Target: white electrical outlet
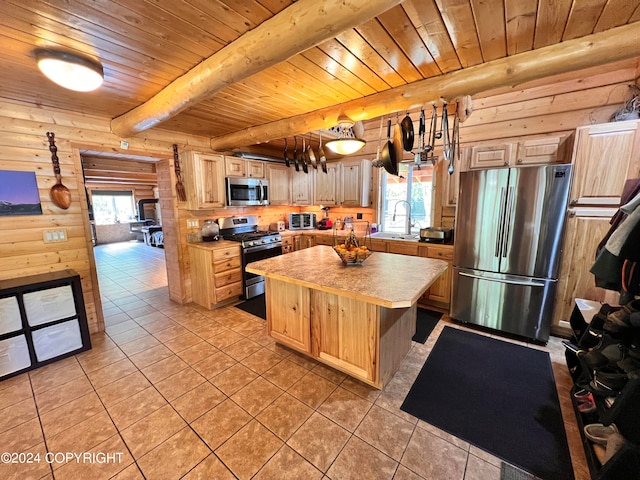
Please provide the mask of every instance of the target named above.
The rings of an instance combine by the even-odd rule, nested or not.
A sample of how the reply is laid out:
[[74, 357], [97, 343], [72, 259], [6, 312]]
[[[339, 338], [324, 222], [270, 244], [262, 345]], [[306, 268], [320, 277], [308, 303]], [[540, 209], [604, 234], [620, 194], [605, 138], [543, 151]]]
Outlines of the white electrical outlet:
[[124, 141], [121, 141], [120, 144], [121, 149], [127, 150], [129, 147], [129, 146], [128, 142]]

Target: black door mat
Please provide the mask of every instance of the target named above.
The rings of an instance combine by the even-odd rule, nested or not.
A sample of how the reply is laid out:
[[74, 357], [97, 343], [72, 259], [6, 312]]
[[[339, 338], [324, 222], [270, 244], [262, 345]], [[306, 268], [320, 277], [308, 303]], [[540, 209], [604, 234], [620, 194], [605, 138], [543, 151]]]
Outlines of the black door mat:
[[446, 326], [439, 337], [401, 407], [402, 410], [468, 442], [521, 469], [543, 479], [556, 479], [573, 480], [574, 476], [550, 358], [546, 352]]
[[415, 342], [422, 343], [424, 344], [442, 316], [442, 313], [418, 307], [417, 311], [416, 332], [412, 339]]
[[262, 294], [257, 296], [243, 302], [234, 306], [237, 308], [266, 320], [266, 307], [265, 296], [266, 295]]

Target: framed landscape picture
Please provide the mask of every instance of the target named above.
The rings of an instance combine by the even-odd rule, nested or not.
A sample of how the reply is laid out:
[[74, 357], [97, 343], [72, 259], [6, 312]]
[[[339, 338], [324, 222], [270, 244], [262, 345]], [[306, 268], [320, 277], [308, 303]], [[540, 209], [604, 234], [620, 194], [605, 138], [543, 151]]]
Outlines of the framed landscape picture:
[[0, 170], [0, 216], [41, 215], [42, 211], [35, 172], [14, 171]]

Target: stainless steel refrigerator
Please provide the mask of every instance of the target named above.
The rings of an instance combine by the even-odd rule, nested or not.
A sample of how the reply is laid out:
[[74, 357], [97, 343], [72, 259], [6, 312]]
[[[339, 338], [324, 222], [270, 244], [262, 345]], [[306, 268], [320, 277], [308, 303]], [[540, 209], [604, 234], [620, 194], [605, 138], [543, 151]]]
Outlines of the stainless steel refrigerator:
[[571, 173], [571, 165], [551, 165], [496, 169], [461, 172], [456, 221], [456, 239], [454, 248], [451, 317], [456, 320], [475, 324], [546, 343], [549, 337], [556, 290], [564, 221], [566, 216]]

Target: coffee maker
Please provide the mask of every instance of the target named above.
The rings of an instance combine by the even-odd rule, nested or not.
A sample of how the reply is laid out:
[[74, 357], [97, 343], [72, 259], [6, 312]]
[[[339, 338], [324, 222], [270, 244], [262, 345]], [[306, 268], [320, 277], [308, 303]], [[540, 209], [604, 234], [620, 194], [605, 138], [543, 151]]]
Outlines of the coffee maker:
[[328, 212], [330, 207], [321, 206], [321, 210], [324, 212], [324, 216], [321, 220], [317, 222], [317, 224], [316, 228], [320, 230], [327, 230], [332, 228], [332, 222], [329, 218], [328, 216]]

